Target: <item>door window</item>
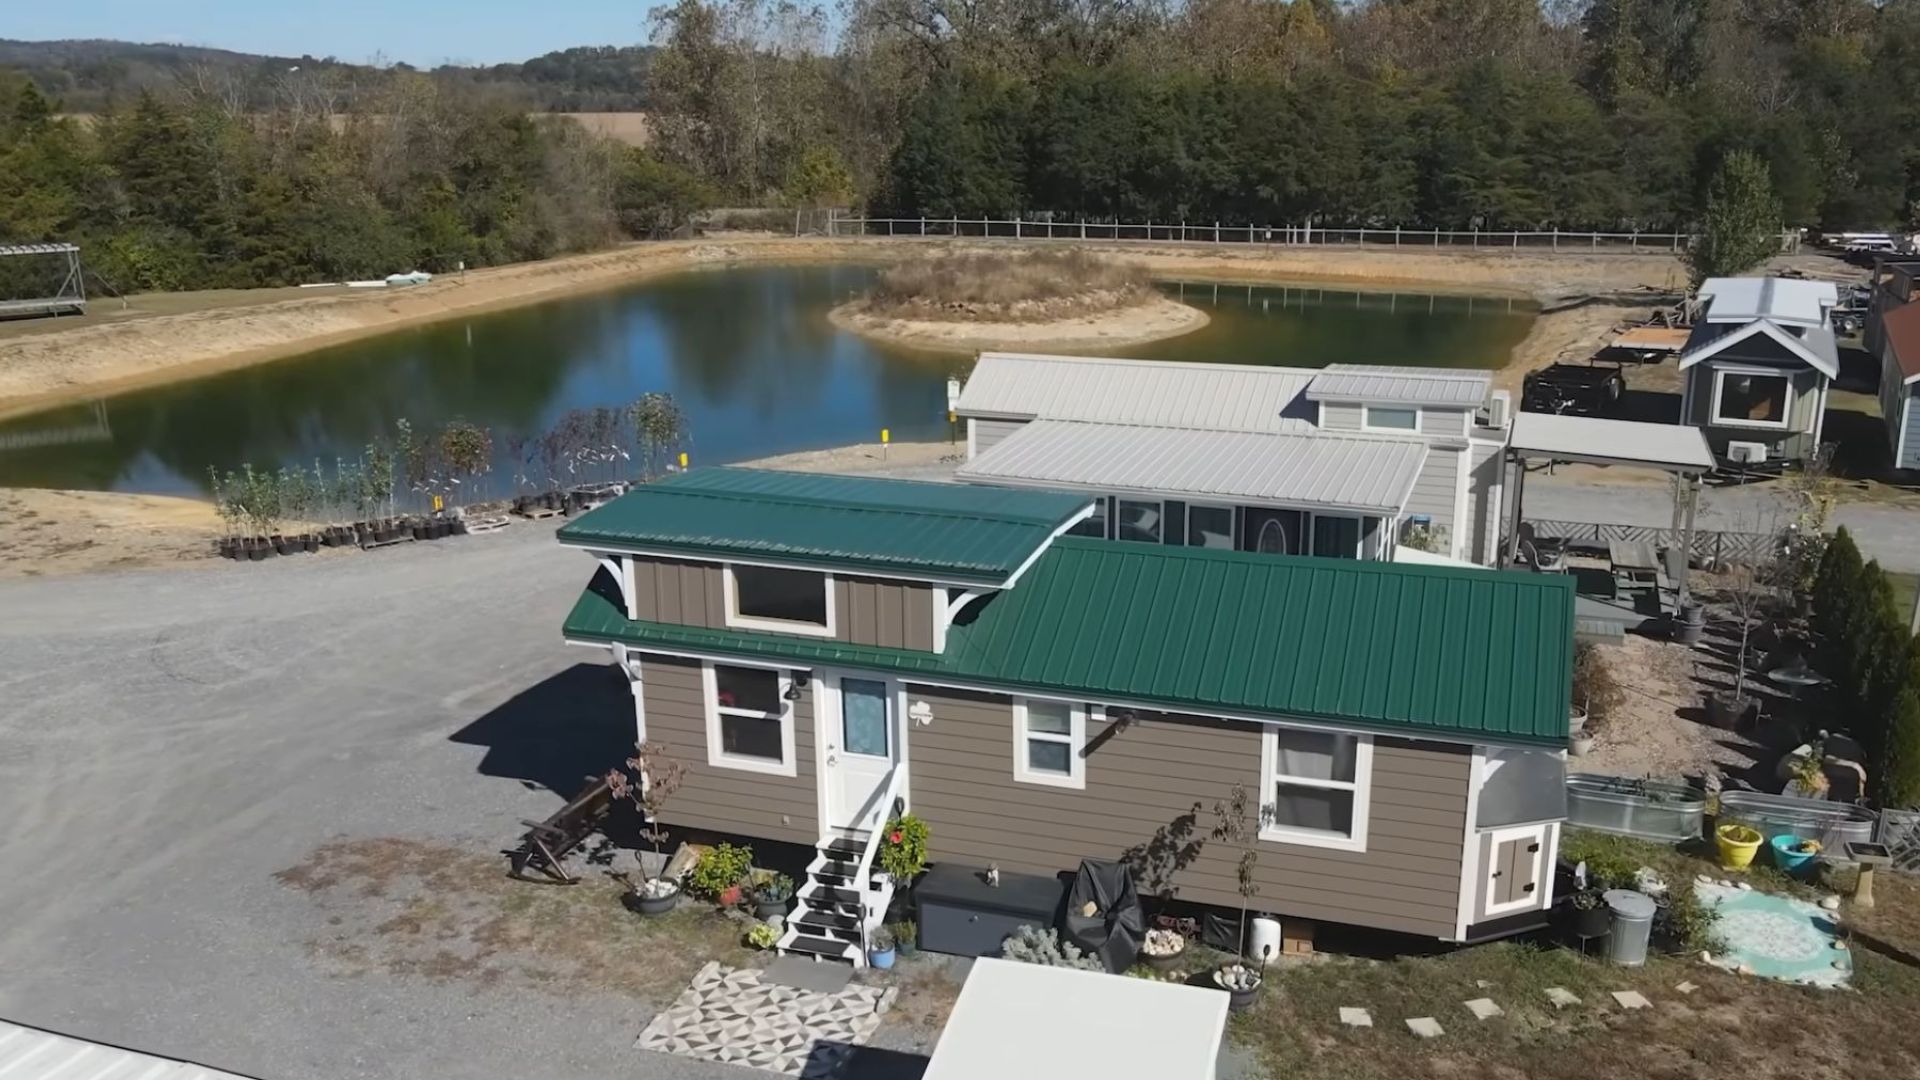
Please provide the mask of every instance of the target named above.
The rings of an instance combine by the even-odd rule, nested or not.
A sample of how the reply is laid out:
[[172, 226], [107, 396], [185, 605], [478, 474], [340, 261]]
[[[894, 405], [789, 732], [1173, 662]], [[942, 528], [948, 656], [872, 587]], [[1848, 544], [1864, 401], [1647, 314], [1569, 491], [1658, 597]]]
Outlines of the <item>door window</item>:
[[890, 756], [889, 697], [886, 684], [880, 681], [846, 678], [841, 683], [842, 697], [843, 747], [848, 753], [882, 757]]

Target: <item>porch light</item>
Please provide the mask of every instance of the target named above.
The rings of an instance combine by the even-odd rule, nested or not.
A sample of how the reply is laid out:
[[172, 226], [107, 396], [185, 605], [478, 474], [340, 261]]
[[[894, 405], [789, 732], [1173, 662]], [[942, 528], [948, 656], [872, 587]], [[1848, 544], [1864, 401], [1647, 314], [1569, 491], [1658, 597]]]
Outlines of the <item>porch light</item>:
[[810, 680], [809, 674], [804, 672], [796, 672], [783, 696], [786, 701], [797, 702], [801, 699], [803, 692], [808, 685]]

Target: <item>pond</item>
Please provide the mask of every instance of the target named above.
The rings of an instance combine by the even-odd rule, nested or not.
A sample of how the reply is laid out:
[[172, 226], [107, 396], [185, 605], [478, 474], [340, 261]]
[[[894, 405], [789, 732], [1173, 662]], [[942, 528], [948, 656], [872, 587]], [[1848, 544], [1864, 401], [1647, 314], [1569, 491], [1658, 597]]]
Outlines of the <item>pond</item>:
[[[421, 432], [457, 416], [494, 429], [497, 447], [510, 435], [543, 433], [569, 408], [624, 405], [649, 390], [670, 392], [689, 416], [695, 461], [714, 464], [877, 439], [884, 426], [897, 442], [945, 438], [945, 380], [971, 362], [969, 357], [881, 345], [831, 326], [826, 311], [866, 287], [875, 272], [870, 266], [764, 266], [691, 272], [615, 290], [413, 328], [269, 364], [152, 388], [0, 423], [0, 485], [170, 493], [201, 493], [208, 467], [303, 465], [353, 457], [403, 417]], [[1127, 357], [1317, 367], [1336, 361], [1495, 368], [1527, 331], [1536, 312], [1526, 301], [1265, 285], [1168, 283], [1161, 288], [1209, 311], [1213, 322], [1190, 335], [1111, 352]]]

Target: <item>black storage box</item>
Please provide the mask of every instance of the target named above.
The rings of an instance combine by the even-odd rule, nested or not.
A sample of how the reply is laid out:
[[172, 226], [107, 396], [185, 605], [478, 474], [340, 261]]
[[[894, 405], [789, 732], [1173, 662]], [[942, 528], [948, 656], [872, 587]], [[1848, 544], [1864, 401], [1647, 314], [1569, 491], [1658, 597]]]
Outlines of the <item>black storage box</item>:
[[919, 948], [929, 951], [971, 957], [999, 955], [1004, 941], [1024, 924], [1043, 929], [1056, 927], [1068, 882], [1056, 877], [1001, 872], [999, 886], [986, 885], [984, 868], [942, 863], [932, 867], [915, 885]]

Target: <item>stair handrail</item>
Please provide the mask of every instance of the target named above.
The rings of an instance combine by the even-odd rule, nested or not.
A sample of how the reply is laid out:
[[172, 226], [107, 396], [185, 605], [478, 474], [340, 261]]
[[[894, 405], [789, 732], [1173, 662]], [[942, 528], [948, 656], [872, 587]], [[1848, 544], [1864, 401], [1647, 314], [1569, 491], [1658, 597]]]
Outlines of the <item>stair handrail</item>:
[[882, 796], [862, 820], [869, 824], [869, 835], [864, 845], [854, 878], [854, 883], [859, 895], [859, 933], [861, 953], [860, 963], [864, 964], [869, 953], [869, 931], [865, 914], [865, 907], [870, 886], [870, 873], [882, 836], [887, 817], [895, 803], [902, 773], [901, 766], [897, 764], [890, 769]]

